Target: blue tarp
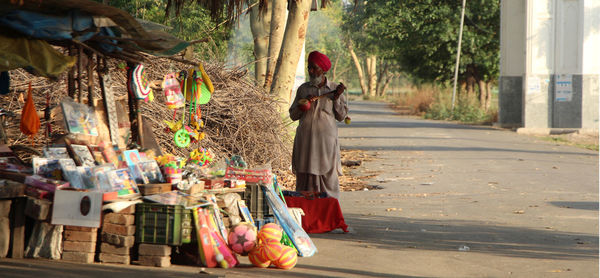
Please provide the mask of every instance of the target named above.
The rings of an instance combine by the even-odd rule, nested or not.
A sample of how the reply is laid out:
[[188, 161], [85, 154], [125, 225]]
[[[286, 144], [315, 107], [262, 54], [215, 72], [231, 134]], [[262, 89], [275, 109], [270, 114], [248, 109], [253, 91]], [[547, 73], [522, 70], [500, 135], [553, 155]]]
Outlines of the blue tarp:
[[[74, 10], [70, 12], [66, 16], [50, 15], [22, 10], [13, 10], [1, 16], [0, 17], [0, 25], [8, 27], [28, 36], [33, 38], [45, 40], [73, 40], [83, 42], [98, 34], [114, 37], [115, 35], [111, 29], [106, 27], [98, 28], [94, 25], [93, 17], [91, 15]], [[100, 47], [107, 52], [113, 52], [117, 47], [107, 44], [101, 44]]]

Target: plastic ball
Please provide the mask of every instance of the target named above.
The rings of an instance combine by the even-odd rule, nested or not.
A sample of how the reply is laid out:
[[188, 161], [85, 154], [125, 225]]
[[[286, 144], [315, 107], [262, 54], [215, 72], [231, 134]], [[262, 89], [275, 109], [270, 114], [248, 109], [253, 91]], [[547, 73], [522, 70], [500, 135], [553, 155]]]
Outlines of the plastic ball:
[[260, 240], [264, 242], [268, 239], [273, 239], [277, 241], [280, 241], [282, 237], [282, 229], [278, 224], [272, 223], [266, 223], [260, 230], [258, 234], [259, 241]]
[[259, 249], [253, 249], [253, 250], [249, 252], [248, 257], [250, 261], [254, 266], [262, 268], [267, 268], [271, 263], [271, 261], [267, 259], [262, 256]]
[[277, 261], [281, 255], [283, 250], [284, 245], [282, 245], [279, 241], [272, 239], [267, 239], [261, 243], [260, 250], [263, 257], [268, 259], [271, 261]]
[[256, 228], [251, 223], [243, 222], [234, 226], [230, 231], [228, 235], [228, 240], [230, 248], [236, 253], [242, 255], [246, 255], [253, 249], [254, 249], [257, 243], [257, 239]]
[[282, 253], [280, 257], [277, 261], [274, 261], [275, 266], [282, 269], [290, 269], [292, 268], [296, 265], [297, 261], [297, 252], [292, 248], [284, 245]]

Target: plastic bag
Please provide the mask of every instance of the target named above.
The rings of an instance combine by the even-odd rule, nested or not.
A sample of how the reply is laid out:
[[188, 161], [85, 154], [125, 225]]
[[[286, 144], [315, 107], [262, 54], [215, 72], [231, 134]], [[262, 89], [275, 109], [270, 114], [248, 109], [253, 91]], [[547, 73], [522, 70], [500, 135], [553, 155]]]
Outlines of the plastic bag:
[[22, 133], [28, 135], [32, 138], [39, 131], [40, 127], [40, 120], [35, 109], [35, 106], [33, 101], [32, 94], [31, 81], [29, 84], [27, 100], [26, 100], [22, 111], [21, 118], [20, 129]]

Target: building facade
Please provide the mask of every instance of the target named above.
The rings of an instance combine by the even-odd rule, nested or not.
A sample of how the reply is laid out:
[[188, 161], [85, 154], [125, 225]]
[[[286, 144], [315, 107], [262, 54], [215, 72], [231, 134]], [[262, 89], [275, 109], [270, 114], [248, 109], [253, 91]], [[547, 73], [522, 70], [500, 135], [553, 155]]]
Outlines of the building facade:
[[596, 0], [501, 0], [501, 27], [500, 44], [501, 52], [499, 88], [499, 125], [507, 127], [542, 128], [565, 128], [598, 129], [599, 121], [600, 65], [600, 1]]

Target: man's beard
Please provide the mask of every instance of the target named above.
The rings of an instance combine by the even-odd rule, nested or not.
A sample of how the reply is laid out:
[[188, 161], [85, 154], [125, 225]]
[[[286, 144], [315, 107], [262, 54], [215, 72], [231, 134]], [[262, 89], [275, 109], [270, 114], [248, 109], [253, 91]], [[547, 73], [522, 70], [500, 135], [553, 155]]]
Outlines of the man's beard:
[[324, 79], [324, 75], [320, 75], [315, 77], [309, 76], [309, 83], [314, 86], [318, 87], [323, 81]]

